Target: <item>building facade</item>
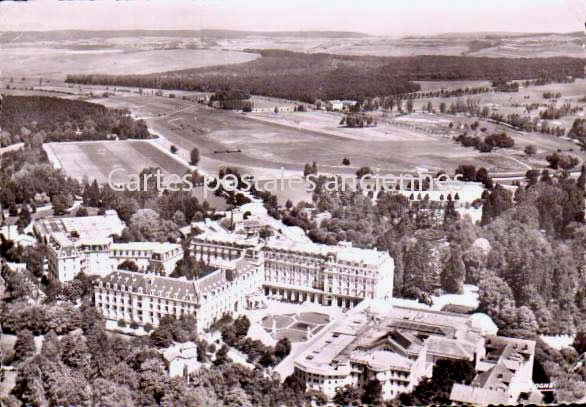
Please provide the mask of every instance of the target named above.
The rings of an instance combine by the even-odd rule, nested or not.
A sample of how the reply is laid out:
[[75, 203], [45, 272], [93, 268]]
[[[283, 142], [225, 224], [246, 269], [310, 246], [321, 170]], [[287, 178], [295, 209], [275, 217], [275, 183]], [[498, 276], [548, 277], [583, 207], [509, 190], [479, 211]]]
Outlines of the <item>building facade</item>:
[[225, 314], [238, 314], [245, 307], [247, 296], [258, 291], [262, 284], [263, 270], [262, 262], [251, 258], [244, 258], [220, 267], [215, 271], [197, 280], [188, 280], [120, 270], [112, 272], [98, 280], [94, 289], [96, 307], [107, 320], [120, 321], [127, 323], [136, 323], [141, 326], [149, 324], [156, 327], [164, 316], [169, 315], [177, 318], [184, 314], [194, 314], [197, 322], [197, 330], [200, 334]]
[[37, 221], [34, 226], [35, 234], [48, 246], [47, 261], [48, 271], [61, 282], [71, 281], [80, 272], [90, 275], [105, 276], [115, 270], [125, 261], [132, 261], [138, 266], [139, 270], [145, 272], [149, 269], [164, 275], [171, 274], [177, 262], [183, 258], [183, 250], [181, 245], [163, 242], [146, 242], [114, 243], [113, 237], [122, 233], [125, 225], [118, 217], [115, 211], [107, 211], [105, 216], [99, 216], [72, 218], [61, 218], [45, 219]]
[[194, 257], [205, 262], [211, 262], [221, 259], [230, 260], [238, 257], [249, 251], [264, 259], [264, 291], [266, 296], [279, 296], [289, 301], [300, 302], [308, 301], [328, 305], [336, 305], [347, 308], [353, 307], [365, 298], [391, 299], [392, 295], [394, 270], [394, 262], [388, 253], [374, 249], [361, 249], [353, 247], [348, 243], [333, 246], [311, 243], [300, 243], [282, 239], [272, 239], [266, 242], [253, 238], [247, 238], [225, 233], [203, 233], [192, 238], [191, 251]]
[[323, 245], [312, 243], [306, 244], [280, 240], [274, 240], [268, 242], [262, 249], [265, 261], [265, 280], [264, 285], [265, 295], [279, 295], [288, 300], [298, 302], [310, 301], [326, 305], [335, 305], [347, 308], [354, 307], [364, 298], [392, 299], [394, 263], [389, 253], [372, 249], [360, 249], [352, 247], [349, 243], [336, 246]]
[[112, 267], [116, 268], [126, 261], [132, 261], [137, 265], [140, 271], [146, 272], [150, 268], [156, 271], [160, 270], [161, 274], [168, 275], [173, 272], [175, 266], [179, 260], [183, 259], [183, 249], [181, 245], [177, 244], [161, 242], [131, 242], [129, 243], [115, 243], [110, 246], [110, 257], [112, 261]]

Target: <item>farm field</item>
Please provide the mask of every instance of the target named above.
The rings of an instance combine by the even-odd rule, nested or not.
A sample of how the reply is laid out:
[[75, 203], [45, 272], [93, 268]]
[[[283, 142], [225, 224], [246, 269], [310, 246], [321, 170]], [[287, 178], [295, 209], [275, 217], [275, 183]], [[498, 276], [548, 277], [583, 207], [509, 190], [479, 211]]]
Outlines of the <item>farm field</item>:
[[239, 51], [174, 49], [160, 50], [147, 50], [129, 51], [122, 49], [108, 49], [80, 50], [45, 48], [21, 47], [17, 48], [3, 48], [0, 63], [0, 71], [4, 77], [11, 77], [20, 78], [23, 74], [27, 77], [38, 77], [56, 79], [64, 79], [67, 74], [85, 74], [96, 73], [119, 74], [146, 74], [172, 70], [177, 70], [217, 65], [247, 62], [256, 59], [258, 55]]
[[49, 156], [53, 156], [68, 175], [81, 180], [85, 177], [96, 180], [100, 183], [107, 183], [109, 174], [114, 170], [119, 170], [111, 177], [114, 183], [126, 183], [130, 180], [130, 176], [139, 174], [144, 168], [153, 167], [160, 167], [164, 175], [175, 174], [181, 176], [189, 169], [177, 160], [161, 151], [149, 142], [145, 141], [101, 141], [99, 142], [57, 143], [44, 144], [45, 149], [49, 152]]

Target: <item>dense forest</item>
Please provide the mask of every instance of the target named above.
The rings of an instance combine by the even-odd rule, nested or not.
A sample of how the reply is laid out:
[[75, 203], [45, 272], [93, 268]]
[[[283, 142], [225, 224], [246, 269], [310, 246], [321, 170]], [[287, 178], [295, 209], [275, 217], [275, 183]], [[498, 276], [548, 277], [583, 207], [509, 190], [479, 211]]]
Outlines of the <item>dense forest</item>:
[[579, 77], [583, 75], [584, 60], [577, 58], [558, 57], [546, 58], [490, 58], [441, 56], [385, 57], [363, 56], [348, 56], [318, 53], [310, 54], [280, 50], [247, 50], [260, 54], [262, 58], [246, 63], [209, 67], [147, 75], [68, 75], [67, 82], [71, 83], [113, 85], [200, 91], [213, 91], [233, 89], [242, 89], [252, 94], [292, 99], [313, 103], [318, 99], [349, 99], [361, 101], [370, 97], [412, 93], [420, 90], [420, 85], [410, 81], [423, 80], [482, 80], [505, 81], [516, 79], [558, 78], [568, 76]]
[[142, 139], [150, 137], [145, 121], [132, 119], [128, 110], [109, 109], [102, 105], [76, 100], [42, 96], [14, 96], [8, 95], [3, 98], [0, 114], [0, 147], [20, 142], [30, 144], [43, 142], [101, 140], [116, 137], [123, 139], [131, 138]]

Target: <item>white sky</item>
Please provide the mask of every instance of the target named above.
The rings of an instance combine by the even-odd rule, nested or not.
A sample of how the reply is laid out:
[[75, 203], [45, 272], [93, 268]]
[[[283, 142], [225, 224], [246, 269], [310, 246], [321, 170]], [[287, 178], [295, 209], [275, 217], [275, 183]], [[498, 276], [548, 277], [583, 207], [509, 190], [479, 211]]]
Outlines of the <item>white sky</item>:
[[381, 35], [414, 34], [431, 34], [447, 32], [492, 31], [542, 32], [566, 32], [583, 30], [586, 17], [586, 0], [331, 0], [310, 1], [306, 0], [129, 0], [116, 1], [112, 0], [30, 0], [26, 2], [0, 1], [0, 30], [25, 31], [30, 30], [79, 29], [200, 29], [205, 28], [255, 30], [333, 30], [356, 31]]

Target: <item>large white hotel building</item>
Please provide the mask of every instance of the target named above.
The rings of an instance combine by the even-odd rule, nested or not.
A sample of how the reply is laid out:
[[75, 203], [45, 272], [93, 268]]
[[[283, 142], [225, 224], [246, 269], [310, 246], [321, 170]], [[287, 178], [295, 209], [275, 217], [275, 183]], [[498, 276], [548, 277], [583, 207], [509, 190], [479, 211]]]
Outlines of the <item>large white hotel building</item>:
[[225, 314], [237, 314], [247, 306], [247, 298], [257, 292], [262, 285], [263, 275], [262, 262], [253, 258], [244, 258], [219, 265], [215, 271], [197, 280], [190, 280], [119, 270], [113, 272], [99, 279], [94, 287], [95, 305], [106, 320], [137, 324], [141, 326], [147, 325], [158, 326], [161, 319], [167, 315], [178, 317], [184, 314], [191, 314], [195, 316], [198, 333], [202, 333]]
[[353, 307], [365, 298], [389, 300], [392, 296], [394, 269], [394, 262], [388, 253], [374, 249], [361, 249], [353, 247], [348, 243], [332, 246], [313, 243], [301, 243], [283, 239], [270, 239], [265, 242], [255, 238], [246, 238], [234, 234], [206, 232], [192, 238], [190, 250], [194, 257], [205, 262], [212, 262], [219, 259], [228, 260], [238, 258], [246, 251], [261, 253], [264, 260], [264, 279], [263, 288], [266, 296], [277, 296], [295, 302], [303, 302], [308, 301], [325, 305], [336, 305], [347, 308]]

